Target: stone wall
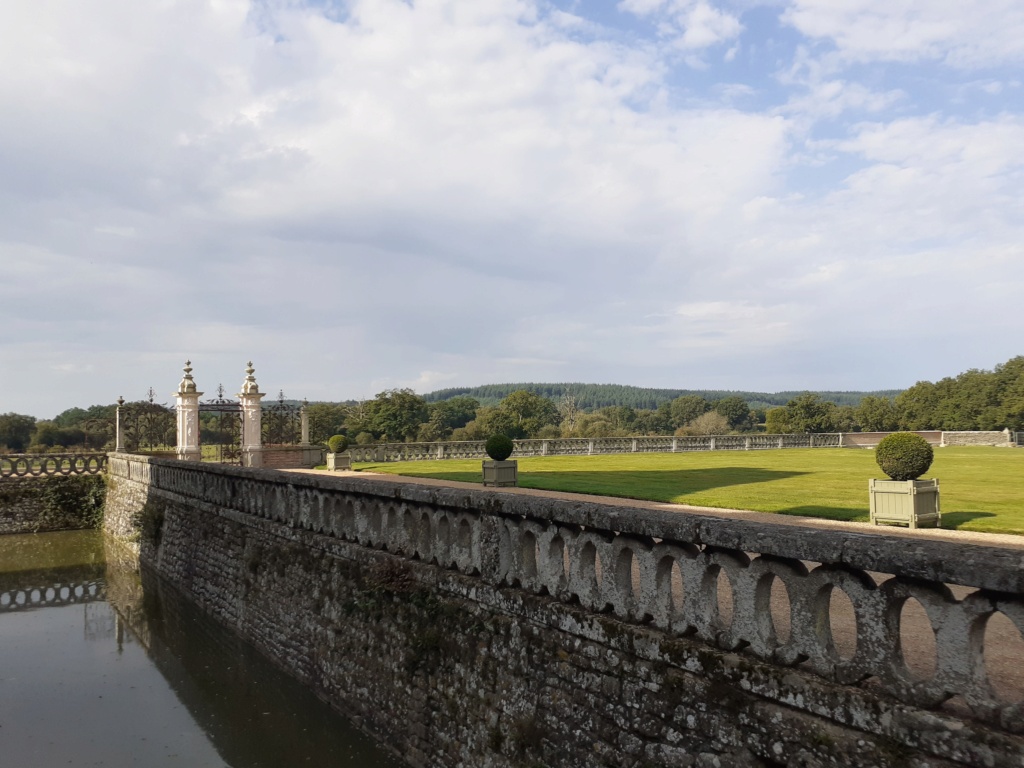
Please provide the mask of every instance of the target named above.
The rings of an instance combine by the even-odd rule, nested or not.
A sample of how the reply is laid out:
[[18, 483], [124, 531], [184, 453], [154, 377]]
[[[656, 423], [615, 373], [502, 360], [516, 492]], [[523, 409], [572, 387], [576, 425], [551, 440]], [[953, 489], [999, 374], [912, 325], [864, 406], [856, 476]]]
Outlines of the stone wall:
[[103, 477], [94, 475], [62, 476], [52, 475], [39, 477], [9, 477], [0, 479], [0, 534], [28, 533], [99, 527], [102, 518], [105, 489]]
[[[139, 545], [142, 559], [217, 617], [416, 766], [788, 766], [1020, 766], [1024, 760], [1021, 702], [999, 700], [988, 681], [982, 656], [986, 621], [997, 612], [1024, 628], [1024, 552], [892, 535], [849, 533], [523, 496], [183, 463], [112, 455], [107, 527]], [[937, 636], [936, 671], [928, 679], [915, 675], [902, 655], [899, 621], [906, 602], [922, 605]], [[844, 657], [830, 623], [830, 594], [842, 591], [856, 611], [855, 650]], [[768, 603], [779, 584], [790, 607], [784, 622]]]
[[985, 446], [1006, 447], [1013, 446], [1014, 442], [1012, 434], [1008, 430], [1003, 431], [974, 431], [942, 432], [942, 446]]
[[[893, 433], [889, 432], [853, 432], [841, 434], [841, 447], [874, 448], [884, 438]], [[924, 438], [931, 445], [939, 447], [942, 443], [942, 431], [914, 431], [914, 433]]]
[[261, 449], [263, 467], [280, 469], [295, 468], [312, 468], [324, 464], [325, 460], [323, 448], [316, 446], [308, 446], [297, 445], [293, 446], [266, 446]]

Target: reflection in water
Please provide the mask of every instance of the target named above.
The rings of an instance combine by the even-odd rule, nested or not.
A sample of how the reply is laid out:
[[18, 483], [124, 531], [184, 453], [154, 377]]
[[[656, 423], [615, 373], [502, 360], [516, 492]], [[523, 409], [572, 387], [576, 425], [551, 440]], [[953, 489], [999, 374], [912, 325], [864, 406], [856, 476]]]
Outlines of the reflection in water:
[[[337, 766], [396, 767], [401, 765], [297, 683], [270, 665], [263, 657], [197, 609], [177, 591], [151, 573], [140, 574], [116, 547], [107, 549], [104, 575], [104, 539], [92, 531], [0, 537], [0, 593], [30, 595], [17, 610], [0, 610], [0, 763], [6, 768], [36, 768], [40, 766], [215, 766], [250, 767]], [[87, 578], [102, 588], [91, 600], [62, 604], [37, 600]], [[42, 556], [38, 562], [30, 556], [35, 542]]]

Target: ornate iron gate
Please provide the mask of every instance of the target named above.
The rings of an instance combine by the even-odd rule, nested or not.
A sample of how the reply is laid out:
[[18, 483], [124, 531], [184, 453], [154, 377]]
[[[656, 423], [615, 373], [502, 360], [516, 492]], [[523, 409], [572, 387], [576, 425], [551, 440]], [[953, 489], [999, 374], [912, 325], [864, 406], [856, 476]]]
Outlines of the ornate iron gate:
[[214, 399], [199, 402], [201, 460], [229, 464], [241, 465], [242, 461], [241, 439], [242, 431], [242, 410], [239, 401], [225, 398], [223, 385], [219, 385], [217, 390], [218, 396]]
[[122, 398], [117, 401], [121, 413], [122, 429], [125, 450], [131, 453], [173, 452], [176, 444], [176, 419], [175, 410], [164, 404], [154, 403], [155, 392], [151, 387], [148, 392], [148, 401], [125, 402]]
[[302, 410], [304, 406], [294, 405], [286, 403], [284, 393], [281, 389], [277, 403], [262, 409], [261, 437], [263, 445], [295, 445], [300, 444], [302, 435]]

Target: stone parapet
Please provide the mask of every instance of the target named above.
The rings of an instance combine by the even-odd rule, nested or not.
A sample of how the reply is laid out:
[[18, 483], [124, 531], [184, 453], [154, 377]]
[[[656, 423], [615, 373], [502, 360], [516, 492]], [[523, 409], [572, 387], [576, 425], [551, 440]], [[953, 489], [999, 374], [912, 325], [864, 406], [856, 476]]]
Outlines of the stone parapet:
[[1014, 435], [1008, 430], [1002, 431], [966, 431], [942, 432], [942, 446], [980, 446], [1007, 447], [1015, 444]]
[[0, 454], [0, 480], [51, 476], [98, 475], [106, 468], [107, 453], [93, 452], [89, 453], [4, 454]]
[[[411, 765], [521, 765], [529, 758], [550, 766], [691, 765], [702, 754], [717, 755], [725, 765], [821, 765], [838, 759], [851, 766], [1020, 765], [1024, 758], [1022, 703], [1000, 699], [987, 676], [983, 655], [986, 622], [997, 613], [1024, 629], [1024, 550], [779, 525], [502, 493], [182, 463], [120, 454], [111, 456], [107, 527], [140, 541], [142, 558], [372, 732], [390, 739]], [[902, 655], [900, 613], [909, 600], [922, 605], [936, 638], [935, 674], [921, 678]], [[855, 613], [855, 650], [844, 656], [830, 623], [831, 594], [846, 595]], [[769, 603], [780, 584], [790, 606], [784, 632]], [[953, 696], [967, 709], [957, 714], [942, 707]]]

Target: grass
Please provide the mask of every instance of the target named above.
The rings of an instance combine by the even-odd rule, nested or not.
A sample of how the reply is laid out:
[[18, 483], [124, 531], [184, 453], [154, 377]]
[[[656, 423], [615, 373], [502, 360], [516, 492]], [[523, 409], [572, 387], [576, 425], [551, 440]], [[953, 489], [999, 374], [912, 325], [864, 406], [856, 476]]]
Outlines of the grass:
[[[851, 521], [868, 522], [868, 479], [885, 477], [875, 464], [873, 451], [853, 449], [790, 449], [782, 450], [704, 452], [527, 458], [519, 459], [520, 487], [572, 492]], [[942, 527], [983, 532], [1024, 534], [1024, 449], [970, 447], [966, 448], [936, 448], [933, 468], [924, 476], [940, 478]], [[478, 483], [482, 481], [480, 460], [431, 461], [359, 464], [354, 468], [386, 473]]]

